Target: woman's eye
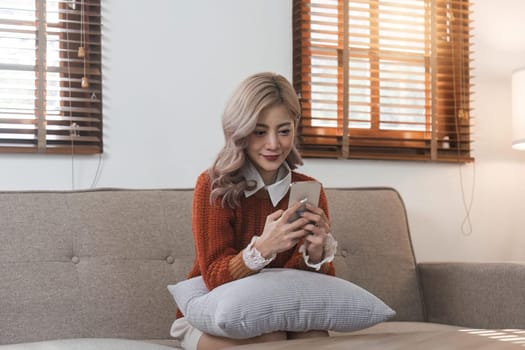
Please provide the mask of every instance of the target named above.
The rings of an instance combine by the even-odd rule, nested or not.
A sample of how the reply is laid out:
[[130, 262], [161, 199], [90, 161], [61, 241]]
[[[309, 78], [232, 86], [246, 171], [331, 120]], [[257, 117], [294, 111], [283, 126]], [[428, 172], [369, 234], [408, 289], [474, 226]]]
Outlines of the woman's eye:
[[290, 129], [282, 129], [284, 130], [280, 130], [279, 133], [280, 134], [284, 136], [286, 136], [290, 134]]
[[256, 130], [252, 133], [256, 136], [263, 136], [265, 133], [265, 131], [263, 130]]

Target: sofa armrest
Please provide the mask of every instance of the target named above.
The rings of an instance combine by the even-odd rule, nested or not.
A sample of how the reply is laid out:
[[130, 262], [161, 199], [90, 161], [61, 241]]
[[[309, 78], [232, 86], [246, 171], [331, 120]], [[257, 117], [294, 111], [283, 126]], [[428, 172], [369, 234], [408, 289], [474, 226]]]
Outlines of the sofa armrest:
[[477, 328], [501, 329], [510, 328], [516, 328], [525, 329], [525, 264], [521, 263], [420, 263], [418, 266], [421, 282], [424, 302], [426, 310], [427, 321], [431, 322]]

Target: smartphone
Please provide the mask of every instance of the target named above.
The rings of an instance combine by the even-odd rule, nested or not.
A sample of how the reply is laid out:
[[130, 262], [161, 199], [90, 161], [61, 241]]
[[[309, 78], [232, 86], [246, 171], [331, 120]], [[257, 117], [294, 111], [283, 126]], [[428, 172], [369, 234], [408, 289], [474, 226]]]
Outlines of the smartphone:
[[305, 210], [305, 206], [306, 202], [310, 202], [316, 205], [318, 205], [321, 187], [321, 183], [314, 181], [302, 181], [298, 182], [294, 182], [290, 184], [290, 192], [288, 208], [292, 205], [297, 202], [302, 202], [303, 204], [296, 213], [292, 217], [289, 222], [291, 222], [299, 218], [301, 213]]

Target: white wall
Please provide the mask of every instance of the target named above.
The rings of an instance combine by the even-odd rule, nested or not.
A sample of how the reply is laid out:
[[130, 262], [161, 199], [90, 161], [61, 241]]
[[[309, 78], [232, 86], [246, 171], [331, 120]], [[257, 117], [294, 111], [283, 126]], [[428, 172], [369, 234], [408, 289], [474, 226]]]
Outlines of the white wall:
[[[104, 136], [105, 150], [98, 175], [99, 156], [84, 156], [0, 155], [0, 190], [61, 189], [100, 187], [158, 188], [172, 187], [183, 188], [192, 187], [196, 176], [209, 165], [222, 143], [220, 116], [226, 100], [236, 84], [248, 74], [266, 70], [280, 72], [291, 79], [291, 0], [205, 0], [185, 1], [175, 0], [133, 1], [104, 0], [103, 4]], [[476, 56], [475, 107], [475, 164], [464, 165], [390, 161], [308, 160], [301, 170], [320, 179], [326, 187], [391, 186], [399, 190], [406, 204], [418, 261], [456, 260], [467, 261], [525, 260], [525, 202], [525, 185], [522, 180], [525, 169], [525, 154], [511, 150], [510, 93], [510, 72], [520, 65], [525, 66], [525, 43], [520, 35], [525, 29], [518, 16], [525, 11], [525, 2], [518, 0], [499, 0], [496, 8], [491, 1], [479, 1], [474, 7], [477, 24], [475, 43]], [[468, 202], [473, 190], [474, 198], [471, 214], [472, 232], [461, 229], [464, 216], [463, 197]]]

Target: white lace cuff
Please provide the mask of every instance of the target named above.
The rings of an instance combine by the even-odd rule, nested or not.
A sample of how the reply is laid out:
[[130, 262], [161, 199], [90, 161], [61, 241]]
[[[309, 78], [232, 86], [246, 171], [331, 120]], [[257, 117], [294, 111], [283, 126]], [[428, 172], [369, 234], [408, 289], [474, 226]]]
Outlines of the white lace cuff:
[[327, 238], [324, 245], [324, 259], [318, 263], [314, 264], [309, 262], [309, 257], [306, 250], [306, 242], [303, 243], [299, 249], [303, 256], [303, 258], [307, 266], [313, 268], [317, 271], [319, 271], [321, 267], [324, 263], [332, 262], [335, 256], [336, 251], [337, 247], [337, 242], [331, 233], [328, 233]]
[[258, 236], [254, 236], [251, 241], [248, 245], [243, 251], [243, 258], [244, 262], [249, 269], [255, 271], [261, 270], [263, 268], [274, 260], [276, 256], [274, 253], [270, 258], [266, 259], [262, 256], [260, 252], [254, 247], [254, 243], [256, 242], [259, 237]]

